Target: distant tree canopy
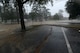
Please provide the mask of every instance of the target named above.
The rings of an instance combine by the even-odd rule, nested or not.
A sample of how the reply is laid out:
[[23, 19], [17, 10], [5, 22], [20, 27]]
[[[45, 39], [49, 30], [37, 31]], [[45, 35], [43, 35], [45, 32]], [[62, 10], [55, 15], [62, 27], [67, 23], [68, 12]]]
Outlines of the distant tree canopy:
[[11, 20], [11, 24], [13, 21], [14, 20], [15, 20], [19, 19], [17, 15], [17, 11], [16, 13], [17, 10], [11, 5], [14, 3], [10, 3], [10, 0], [0, 0], [0, 3], [3, 5], [0, 5], [0, 13], [1, 21], [7, 23], [7, 20]]
[[50, 12], [48, 10], [50, 9], [47, 9], [44, 5], [40, 5], [36, 4], [35, 5], [34, 4], [30, 13], [29, 12], [29, 17], [33, 20], [38, 21], [47, 20], [48, 18], [49, 15], [50, 17]]
[[18, 11], [14, 5], [16, 3], [12, 2], [15, 0], [0, 0], [0, 20], [1, 18], [0, 22], [1, 22], [5, 23], [3, 22], [8, 23], [12, 23], [10, 24], [14, 23], [18, 23], [17, 22], [19, 23], [19, 16]]
[[69, 19], [76, 19], [79, 14], [80, 16], [80, 5], [78, 3], [74, 2], [68, 1], [66, 5], [66, 9], [69, 14], [70, 14]]
[[57, 13], [53, 16], [53, 20], [59, 20], [60, 19], [58, 14]]
[[58, 13], [57, 13], [51, 18], [54, 20], [62, 20], [63, 18], [62, 14]]

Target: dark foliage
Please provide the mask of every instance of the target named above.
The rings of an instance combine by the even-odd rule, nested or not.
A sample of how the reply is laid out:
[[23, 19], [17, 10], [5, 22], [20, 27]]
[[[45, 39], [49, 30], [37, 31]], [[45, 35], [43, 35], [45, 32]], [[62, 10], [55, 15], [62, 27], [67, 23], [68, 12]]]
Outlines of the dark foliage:
[[66, 9], [69, 14], [70, 14], [69, 19], [76, 19], [79, 14], [80, 16], [80, 5], [78, 3], [74, 2], [72, 2], [68, 1], [66, 5]]

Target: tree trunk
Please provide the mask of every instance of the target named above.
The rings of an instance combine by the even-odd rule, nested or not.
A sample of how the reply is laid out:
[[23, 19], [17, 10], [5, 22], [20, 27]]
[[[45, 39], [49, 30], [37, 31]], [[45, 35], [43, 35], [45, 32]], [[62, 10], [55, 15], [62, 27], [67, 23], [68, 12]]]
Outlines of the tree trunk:
[[23, 12], [23, 4], [19, 4], [18, 7], [19, 7], [19, 11], [20, 19], [21, 27], [22, 31], [25, 31], [26, 30], [24, 21]]

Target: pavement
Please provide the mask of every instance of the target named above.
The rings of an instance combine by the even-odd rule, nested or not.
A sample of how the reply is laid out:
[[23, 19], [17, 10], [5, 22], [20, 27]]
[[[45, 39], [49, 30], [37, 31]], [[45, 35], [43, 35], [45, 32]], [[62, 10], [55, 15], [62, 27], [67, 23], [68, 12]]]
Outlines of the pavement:
[[71, 28], [67, 28], [52, 26], [38, 26], [40, 27], [36, 27], [35, 29], [29, 31], [17, 33], [16, 34], [12, 34], [12, 35], [5, 38], [6, 39], [1, 39], [0, 42], [0, 53], [80, 53], [80, 43], [79, 45], [80, 41], [80, 35], [79, 37], [80, 34], [77, 29]]
[[[39, 27], [34, 30], [23, 32], [16, 34], [14, 34], [10, 36], [5, 38], [6, 39], [1, 39], [0, 42], [0, 53], [24, 53], [28, 52], [28, 53], [32, 52], [36, 52], [34, 51], [36, 47], [37, 49], [37, 47], [45, 38], [50, 32], [51, 27], [45, 26], [41, 26], [43, 27]], [[47, 28], [46, 29], [46, 27], [47, 27]], [[42, 29], [43, 29], [43, 30], [42, 31]]]
[[40, 53], [80, 53], [80, 43], [79, 45], [80, 41], [79, 42], [80, 38], [79, 34], [80, 36], [80, 34], [77, 29], [70, 28], [56, 27], [53, 26], [52, 29], [53, 27], [52, 33], [49, 37], [46, 43], [42, 49], [41, 49]]
[[52, 26], [52, 31], [50, 36], [49, 36], [47, 41], [43, 48], [41, 49], [40, 53], [68, 53], [68, 48], [67, 48], [65, 39], [63, 35], [63, 33], [61, 27], [58, 27]]
[[73, 53], [80, 53], [80, 31], [79, 33], [77, 29], [69, 28], [65, 29], [67, 28], [64, 28], [65, 34], [66, 34], [70, 44], [72, 49]]
[[[79, 28], [80, 30], [80, 25], [78, 24], [74, 24], [68, 23], [62, 22], [64, 23], [60, 22], [48, 21], [46, 22], [34, 22], [26, 23], [27, 28], [28, 27], [34, 25], [44, 25], [42, 26], [36, 27], [33, 29], [32, 27], [32, 30], [29, 30], [25, 32], [21, 32], [17, 33], [19, 32], [13, 33], [13, 31], [17, 28], [21, 26], [19, 25], [1, 25], [0, 28], [1, 29], [0, 32], [0, 53], [80, 53], [79, 48], [80, 50], [80, 44], [79, 46], [80, 41], [78, 40], [80, 40], [80, 36], [78, 35], [80, 35]], [[60, 26], [68, 27], [69, 28], [64, 28]]]

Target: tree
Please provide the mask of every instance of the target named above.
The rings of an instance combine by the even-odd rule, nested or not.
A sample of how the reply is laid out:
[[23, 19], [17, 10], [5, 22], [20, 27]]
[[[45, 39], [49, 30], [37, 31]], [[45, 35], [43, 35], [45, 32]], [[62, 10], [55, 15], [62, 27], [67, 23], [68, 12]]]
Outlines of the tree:
[[21, 23], [21, 27], [22, 31], [25, 31], [26, 30], [24, 22], [23, 13], [23, 4], [27, 2], [31, 4], [36, 4], [34, 3], [42, 4], [40, 5], [46, 4], [50, 1], [52, 2], [50, 3], [53, 3], [52, 0], [20, 0], [16, 0], [17, 4], [18, 4], [19, 12]]
[[[7, 12], [9, 3], [10, 0], [0, 0], [0, 3], [2, 3], [3, 6], [2, 7], [3, 10], [1, 10], [1, 15], [2, 16], [1, 18], [3, 22], [3, 18], [6, 14], [4, 14], [4, 12]], [[3, 14], [5, 15], [3, 16]]]
[[53, 17], [54, 20], [59, 20], [60, 18], [58, 14], [56, 13]]
[[33, 4], [33, 6], [30, 14], [29, 14], [31, 19], [36, 21], [39, 20], [41, 19], [39, 19], [41, 16], [41, 5], [35, 4]]
[[68, 1], [66, 5], [66, 9], [69, 14], [70, 14], [69, 19], [76, 19], [77, 17], [76, 16], [80, 15], [80, 5], [78, 3], [70, 1]]
[[32, 20], [32, 22], [35, 18], [36, 20], [37, 15], [36, 17], [37, 13], [36, 12], [33, 12], [29, 13], [29, 18], [33, 19]]
[[47, 20], [50, 15], [50, 12], [48, 10], [50, 9], [47, 9], [44, 5], [40, 5], [37, 4], [33, 5], [32, 10], [31, 14], [32, 13], [36, 14], [34, 18], [40, 21], [44, 20], [43, 19]]
[[19, 10], [18, 12], [19, 9], [17, 5], [17, 2], [14, 0], [13, 0], [14, 6], [16, 9], [17, 21], [19, 25], [20, 20], [19, 22]]
[[1, 18], [2, 6], [0, 6], [0, 21], [1, 19]]
[[42, 12], [43, 16], [44, 19], [47, 20], [48, 20], [48, 19], [51, 15], [50, 11], [49, 13], [49, 9], [47, 9], [44, 5], [43, 9], [44, 8]]
[[63, 10], [60, 9], [58, 13], [59, 19], [61, 19], [62, 21], [63, 17]]
[[[17, 6], [18, 6], [18, 9], [19, 9], [19, 17], [20, 17], [20, 22], [21, 22], [21, 29], [22, 29], [22, 31], [25, 31], [27, 29], [25, 28], [25, 24], [24, 24], [24, 17], [23, 16], [24, 13], [23, 13], [23, 6], [27, 2], [31, 5], [31, 4], [39, 4], [39, 5], [44, 5], [44, 4], [47, 4], [49, 1], [51, 2], [51, 5], [53, 3], [53, 0], [0, 0], [0, 1], [3, 5], [4, 6], [4, 10], [3, 9], [4, 13], [6, 8], [5, 7], [7, 5], [8, 6], [10, 4], [10, 1], [15, 1]], [[5, 5], [5, 4], [7, 4]]]
[[0, 11], [2, 22], [5, 21], [6, 24], [7, 22], [7, 20], [11, 20], [11, 24], [14, 20], [19, 19], [17, 15], [16, 10], [12, 5], [14, 3], [10, 3], [11, 0], [3, 0], [1, 1], [0, 1], [2, 4], [1, 9], [1, 13]]

